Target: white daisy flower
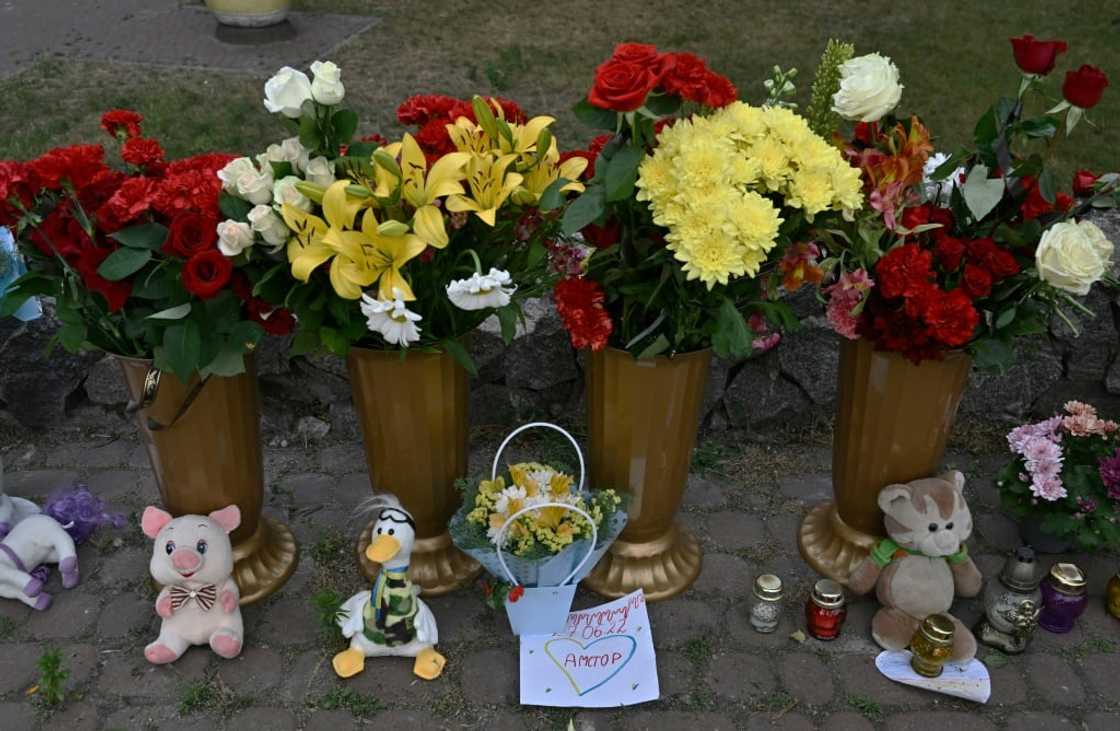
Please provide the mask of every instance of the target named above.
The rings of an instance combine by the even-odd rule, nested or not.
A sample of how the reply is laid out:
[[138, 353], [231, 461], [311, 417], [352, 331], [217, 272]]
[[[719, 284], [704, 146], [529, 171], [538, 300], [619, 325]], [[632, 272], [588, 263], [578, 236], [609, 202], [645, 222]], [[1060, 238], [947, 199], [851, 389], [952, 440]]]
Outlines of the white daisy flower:
[[524, 507], [527, 494], [524, 488], [511, 485], [502, 490], [495, 502], [494, 511], [507, 516], [513, 512]]
[[367, 318], [367, 327], [372, 332], [379, 332], [388, 343], [408, 348], [409, 343], [420, 340], [420, 329], [415, 323], [423, 318], [420, 315], [407, 309], [399, 289], [394, 289], [394, 300], [377, 300], [363, 293], [360, 309]]
[[508, 305], [517, 288], [513, 283], [509, 272], [492, 268], [486, 276], [477, 272], [467, 279], [453, 280], [446, 288], [449, 299], [458, 308], [469, 311], [503, 307]]

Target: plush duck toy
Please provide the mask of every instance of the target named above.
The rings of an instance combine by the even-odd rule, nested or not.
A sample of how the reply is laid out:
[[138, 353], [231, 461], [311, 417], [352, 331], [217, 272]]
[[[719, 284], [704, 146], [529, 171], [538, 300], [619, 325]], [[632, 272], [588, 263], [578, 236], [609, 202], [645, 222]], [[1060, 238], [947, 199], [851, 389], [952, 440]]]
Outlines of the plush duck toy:
[[332, 665], [339, 676], [347, 679], [363, 671], [366, 657], [392, 656], [415, 657], [413, 672], [422, 679], [433, 680], [441, 674], [447, 660], [433, 648], [438, 641], [438, 630], [432, 611], [419, 597], [419, 588], [413, 586], [408, 575], [409, 562], [415, 541], [415, 524], [411, 515], [401, 507], [398, 499], [379, 496], [377, 518], [365, 556], [382, 566], [372, 589], [358, 593], [344, 603], [338, 622], [344, 636], [351, 640], [350, 647], [333, 658]]

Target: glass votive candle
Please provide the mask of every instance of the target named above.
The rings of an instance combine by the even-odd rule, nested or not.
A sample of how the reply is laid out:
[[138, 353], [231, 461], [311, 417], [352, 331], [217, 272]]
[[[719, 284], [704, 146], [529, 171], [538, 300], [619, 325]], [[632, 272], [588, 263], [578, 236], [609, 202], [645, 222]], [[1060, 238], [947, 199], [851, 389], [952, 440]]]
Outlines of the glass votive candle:
[[809, 634], [818, 639], [827, 641], [835, 639], [839, 636], [847, 612], [843, 590], [839, 583], [829, 579], [822, 579], [815, 584], [806, 606], [806, 623]]
[[777, 629], [781, 613], [781, 601], [783, 594], [783, 587], [781, 579], [777, 576], [772, 574], [764, 574], [757, 577], [754, 583], [753, 594], [750, 606], [750, 623], [754, 630], [760, 633], [770, 633]]
[[1048, 575], [1041, 584], [1043, 606], [1039, 619], [1039, 626], [1053, 633], [1066, 633], [1072, 630], [1077, 619], [1085, 610], [1088, 604], [1086, 577], [1079, 567], [1071, 563], [1057, 563], [1051, 569]]
[[948, 616], [943, 614], [934, 614], [924, 619], [911, 640], [911, 667], [920, 675], [931, 678], [941, 676], [945, 661], [951, 656], [954, 632], [954, 624]]

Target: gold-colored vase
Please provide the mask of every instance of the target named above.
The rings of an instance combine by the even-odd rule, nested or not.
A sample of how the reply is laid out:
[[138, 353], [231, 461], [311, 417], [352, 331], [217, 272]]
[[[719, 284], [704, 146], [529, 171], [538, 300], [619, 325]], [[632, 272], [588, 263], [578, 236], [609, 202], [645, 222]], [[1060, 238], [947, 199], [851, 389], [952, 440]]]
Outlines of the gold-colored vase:
[[886, 485], [931, 476], [939, 468], [969, 375], [972, 359], [962, 351], [948, 352], [942, 361], [926, 360], [916, 365], [898, 353], [876, 351], [871, 343], [862, 339], [841, 342], [838, 382], [839, 398], [833, 445], [833, 488], [835, 500], [816, 506], [803, 521], [799, 534], [800, 553], [816, 572], [843, 583], [885, 532], [877, 500], [879, 491]]
[[670, 598], [686, 590], [700, 574], [702, 558], [699, 542], [674, 519], [681, 504], [698, 427], [711, 358], [710, 350], [638, 360], [625, 351], [609, 348], [590, 355], [587, 372], [590, 477], [593, 488], [610, 488], [630, 493], [629, 522], [617, 540], [583, 583], [598, 594], [616, 598], [642, 587], [648, 601]]
[[[461, 502], [453, 482], [466, 475], [468, 446], [468, 378], [465, 370], [446, 353], [382, 351], [352, 347], [347, 362], [358, 417], [361, 424], [371, 485], [375, 493], [386, 492], [396, 495], [415, 520], [417, 538], [409, 566], [412, 582], [422, 587], [425, 596], [442, 595], [469, 583], [482, 570], [479, 564], [452, 545], [447, 524]], [[358, 541], [358, 555], [364, 572], [372, 581], [380, 567], [366, 558], [365, 551], [369, 544], [373, 520], [363, 529]]]
[[288, 526], [261, 513], [264, 493], [263, 458], [260, 435], [260, 406], [254, 359], [247, 358], [245, 374], [229, 377], [210, 376], [201, 386], [196, 376], [186, 385], [171, 373], [154, 371], [150, 360], [117, 357], [133, 403], [140, 406], [137, 416], [164, 507], [174, 515], [206, 514], [235, 503], [241, 511], [241, 524], [231, 535], [235, 562], [234, 575], [244, 605], [259, 601], [281, 588], [298, 564], [298, 546]]

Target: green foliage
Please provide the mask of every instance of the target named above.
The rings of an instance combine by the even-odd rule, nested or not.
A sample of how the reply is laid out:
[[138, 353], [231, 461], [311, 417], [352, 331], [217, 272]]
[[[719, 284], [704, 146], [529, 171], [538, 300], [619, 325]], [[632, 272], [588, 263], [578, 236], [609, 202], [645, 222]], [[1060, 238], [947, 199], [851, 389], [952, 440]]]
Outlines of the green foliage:
[[335, 687], [313, 704], [318, 708], [324, 710], [348, 710], [355, 716], [362, 719], [370, 717], [385, 709], [384, 704], [376, 697], [358, 692], [349, 687]]
[[688, 640], [684, 648], [685, 657], [690, 661], [698, 672], [702, 672], [709, 664], [713, 653], [713, 649], [710, 642], [706, 636], [697, 636]]
[[191, 682], [182, 688], [178, 708], [179, 716], [187, 716], [195, 713], [208, 712], [214, 713], [222, 717], [227, 717], [238, 711], [251, 705], [254, 700], [250, 696], [236, 694], [218, 678], [215, 676]]
[[849, 694], [847, 698], [847, 703], [849, 707], [863, 715], [871, 721], [878, 721], [882, 719], [882, 710], [879, 702], [872, 698], [861, 694]]
[[15, 621], [9, 617], [5, 616], [0, 617], [0, 640], [6, 640], [12, 636], [16, 627]]
[[310, 552], [312, 558], [318, 565], [328, 565], [347, 557], [347, 553], [351, 546], [349, 539], [340, 531], [335, 530], [321, 533], [318, 541], [311, 547]]
[[839, 115], [832, 111], [833, 97], [840, 87], [841, 74], [840, 67], [854, 56], [854, 45], [830, 39], [827, 44], [819, 62], [811, 89], [811, 97], [806, 116], [812, 131], [828, 140], [838, 128], [841, 121]]
[[312, 595], [311, 600], [322, 633], [329, 636], [336, 636], [339, 632], [339, 621], [346, 618], [349, 613], [341, 607], [346, 599], [333, 589], [328, 588], [319, 591]]
[[58, 706], [63, 702], [65, 695], [63, 685], [71, 673], [64, 667], [61, 652], [55, 648], [49, 648], [43, 652], [38, 660], [37, 665], [39, 671], [38, 686], [38, 696], [46, 706]]

